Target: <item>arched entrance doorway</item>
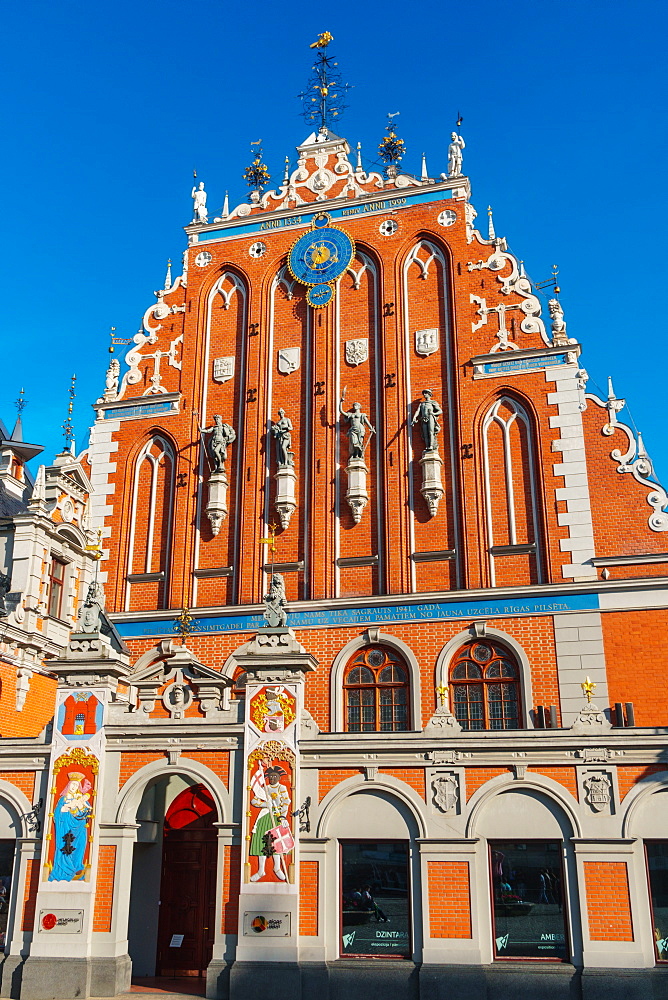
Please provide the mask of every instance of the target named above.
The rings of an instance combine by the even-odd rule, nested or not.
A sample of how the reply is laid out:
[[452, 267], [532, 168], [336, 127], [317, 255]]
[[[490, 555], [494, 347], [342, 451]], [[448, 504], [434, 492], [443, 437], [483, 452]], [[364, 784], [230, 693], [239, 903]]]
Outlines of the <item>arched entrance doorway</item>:
[[160, 908], [156, 970], [157, 976], [204, 976], [212, 956], [214, 937], [216, 870], [217, 866], [216, 808], [210, 792], [199, 783], [182, 791], [171, 804], [165, 817], [163, 832], [163, 847]]
[[214, 922], [216, 894], [218, 812], [212, 796], [207, 787], [182, 774], [175, 773], [162, 776], [146, 787], [136, 814], [138, 826], [133, 862], [128, 931], [128, 943], [134, 980], [156, 977], [204, 977], [212, 956], [215, 927]]

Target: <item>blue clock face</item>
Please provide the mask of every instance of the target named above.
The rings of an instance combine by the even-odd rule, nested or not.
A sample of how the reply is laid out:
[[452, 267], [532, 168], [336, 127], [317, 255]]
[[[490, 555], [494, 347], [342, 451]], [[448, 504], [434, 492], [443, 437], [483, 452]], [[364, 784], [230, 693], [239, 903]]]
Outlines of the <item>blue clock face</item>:
[[319, 284], [309, 288], [307, 295], [307, 303], [311, 306], [315, 308], [326, 306], [332, 300], [334, 293], [333, 288], [328, 284]]
[[354, 242], [348, 234], [337, 228], [326, 226], [309, 231], [299, 238], [293, 246], [288, 257], [288, 266], [293, 276], [303, 284], [316, 285], [333, 281], [343, 273], [352, 261], [355, 250]]

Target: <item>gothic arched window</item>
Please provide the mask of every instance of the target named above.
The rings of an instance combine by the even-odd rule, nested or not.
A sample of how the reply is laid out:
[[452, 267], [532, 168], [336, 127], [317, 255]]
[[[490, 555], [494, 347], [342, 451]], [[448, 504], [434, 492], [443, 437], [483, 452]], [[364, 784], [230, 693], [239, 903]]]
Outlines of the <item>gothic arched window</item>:
[[486, 638], [482, 640], [476, 639], [465, 644], [454, 657], [450, 670], [451, 709], [464, 730], [492, 730], [515, 729], [521, 727], [519, 665], [506, 647], [498, 642]]
[[386, 732], [407, 731], [409, 727], [409, 675], [407, 667], [397, 653], [385, 646], [370, 646], [358, 651], [351, 659], [344, 674], [344, 684], [346, 732]]
[[541, 582], [541, 537], [539, 507], [538, 463], [536, 459], [532, 421], [527, 411], [515, 400], [509, 397], [501, 397], [488, 411], [483, 422], [483, 466], [490, 581], [492, 586], [503, 586]]

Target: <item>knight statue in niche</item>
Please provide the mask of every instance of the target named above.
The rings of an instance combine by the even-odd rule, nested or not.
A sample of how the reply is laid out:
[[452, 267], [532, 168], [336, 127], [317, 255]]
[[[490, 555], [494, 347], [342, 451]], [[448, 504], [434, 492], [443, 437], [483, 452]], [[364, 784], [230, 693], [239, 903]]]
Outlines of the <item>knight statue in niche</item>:
[[268, 592], [263, 599], [265, 606], [265, 610], [263, 616], [267, 623], [265, 627], [274, 628], [285, 628], [287, 624], [287, 600], [285, 592], [285, 583], [282, 575], [278, 573], [273, 573], [271, 579]]
[[278, 468], [294, 467], [294, 453], [291, 449], [292, 445], [292, 434], [293, 426], [289, 417], [286, 417], [284, 409], [280, 408], [278, 411], [278, 420], [271, 424], [271, 434], [274, 438], [276, 459]]
[[442, 430], [437, 418], [442, 415], [442, 409], [434, 399], [432, 390], [425, 388], [422, 392], [423, 398], [416, 409], [411, 422], [413, 427], [419, 420], [421, 427], [421, 431], [426, 451], [438, 451], [438, 444], [437, 435]]
[[229, 425], [224, 423], [221, 415], [214, 415], [214, 424], [210, 427], [199, 427], [200, 434], [211, 434], [207, 446], [207, 452], [212, 464], [212, 470], [213, 474], [224, 472], [224, 466], [227, 459], [227, 446], [236, 440], [236, 431]]
[[341, 415], [349, 424], [347, 432], [349, 441], [349, 460], [364, 460], [366, 427], [372, 435], [376, 432], [367, 415], [362, 412], [362, 408], [359, 402], [354, 403], [351, 411], [345, 411], [343, 405], [345, 397], [345, 388], [339, 403], [339, 411]]

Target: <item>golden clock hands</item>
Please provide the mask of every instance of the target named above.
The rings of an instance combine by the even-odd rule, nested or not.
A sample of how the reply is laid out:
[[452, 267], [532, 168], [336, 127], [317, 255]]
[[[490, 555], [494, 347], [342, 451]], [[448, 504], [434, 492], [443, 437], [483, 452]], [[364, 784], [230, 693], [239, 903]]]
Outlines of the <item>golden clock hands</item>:
[[317, 245], [314, 244], [311, 248], [311, 258], [314, 264], [321, 264], [326, 262], [331, 256], [330, 250], [323, 244]]

